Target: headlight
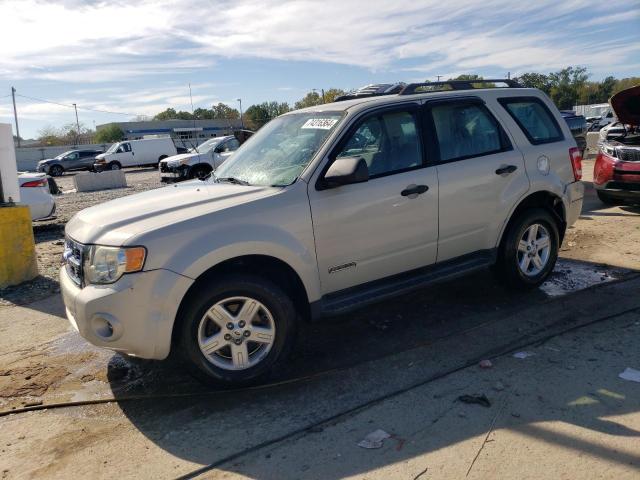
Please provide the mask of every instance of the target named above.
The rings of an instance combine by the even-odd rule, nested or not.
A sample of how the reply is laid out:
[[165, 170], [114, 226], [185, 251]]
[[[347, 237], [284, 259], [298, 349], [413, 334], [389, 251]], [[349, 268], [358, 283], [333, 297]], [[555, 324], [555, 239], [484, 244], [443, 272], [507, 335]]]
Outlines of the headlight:
[[84, 273], [87, 283], [96, 284], [106, 284], [113, 283], [119, 279], [123, 274], [141, 271], [143, 267], [146, 255], [146, 249], [143, 247], [112, 247], [93, 245], [89, 246], [85, 258]]

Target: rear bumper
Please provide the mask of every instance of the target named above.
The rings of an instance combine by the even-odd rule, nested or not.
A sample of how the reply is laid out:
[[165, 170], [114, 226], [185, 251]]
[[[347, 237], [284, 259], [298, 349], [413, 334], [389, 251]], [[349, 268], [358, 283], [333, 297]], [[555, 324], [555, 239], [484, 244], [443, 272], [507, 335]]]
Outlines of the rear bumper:
[[584, 196], [584, 185], [580, 180], [567, 185], [565, 193], [565, 198], [566, 220], [567, 226], [572, 226], [577, 220], [581, 214]]

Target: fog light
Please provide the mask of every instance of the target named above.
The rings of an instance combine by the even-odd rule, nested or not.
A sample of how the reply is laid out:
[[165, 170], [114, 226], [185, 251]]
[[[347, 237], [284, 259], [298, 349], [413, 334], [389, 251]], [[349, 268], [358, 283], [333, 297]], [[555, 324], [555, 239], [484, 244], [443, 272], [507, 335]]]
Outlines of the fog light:
[[122, 327], [119, 321], [109, 314], [104, 314], [96, 314], [92, 319], [91, 323], [94, 334], [101, 340], [109, 342], [114, 341], [120, 338], [122, 334]]

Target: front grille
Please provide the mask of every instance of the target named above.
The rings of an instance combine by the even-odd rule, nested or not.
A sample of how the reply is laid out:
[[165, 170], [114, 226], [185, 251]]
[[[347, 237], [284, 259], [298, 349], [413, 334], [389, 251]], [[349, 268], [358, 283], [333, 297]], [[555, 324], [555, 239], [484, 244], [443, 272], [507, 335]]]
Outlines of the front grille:
[[65, 240], [65, 247], [63, 255], [63, 261], [65, 264], [66, 271], [73, 282], [80, 286], [82, 285], [83, 277], [83, 271], [82, 267], [84, 258], [85, 246], [67, 237]]
[[640, 149], [628, 149], [618, 148], [616, 153], [619, 160], [623, 161], [634, 162], [640, 162]]

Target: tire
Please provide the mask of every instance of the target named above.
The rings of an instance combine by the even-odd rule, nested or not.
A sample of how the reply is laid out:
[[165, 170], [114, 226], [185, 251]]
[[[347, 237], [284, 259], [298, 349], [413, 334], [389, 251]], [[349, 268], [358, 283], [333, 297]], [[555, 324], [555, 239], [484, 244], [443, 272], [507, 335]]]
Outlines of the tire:
[[197, 178], [200, 179], [203, 179], [210, 174], [211, 170], [211, 169], [206, 167], [202, 165], [198, 165], [191, 169], [189, 175], [191, 179]]
[[[274, 373], [285, 363], [295, 341], [297, 314], [293, 303], [289, 296], [273, 283], [258, 276], [237, 274], [226, 276], [221, 280], [206, 281], [189, 297], [178, 318], [178, 355], [195, 376], [206, 383], [225, 386], [243, 386], [259, 383]], [[254, 308], [253, 315], [243, 315], [243, 308]], [[202, 350], [207, 344], [212, 351], [206, 353]]]
[[48, 173], [53, 177], [55, 177], [62, 176], [64, 172], [64, 168], [60, 165], [52, 165], [50, 168]]
[[153, 165], [154, 168], [159, 168], [159, 166], [160, 162], [169, 157], [166, 155], [162, 155], [158, 158], [158, 162]]
[[108, 165], [108, 170], [112, 170], [113, 171], [117, 170], [121, 170], [122, 167], [120, 163], [116, 161], [112, 162]]
[[[499, 251], [496, 269], [500, 277], [508, 287], [518, 290], [534, 288], [543, 283], [552, 271], [557, 259], [559, 247], [559, 232], [557, 223], [550, 213], [543, 209], [535, 208], [526, 210], [519, 215], [510, 225]], [[529, 241], [533, 232], [536, 232], [535, 244], [531, 245]], [[547, 239], [548, 249], [541, 248], [545, 243], [543, 238]], [[534, 225], [538, 226], [537, 230], [530, 229]]]
[[598, 190], [596, 192], [598, 197], [600, 201], [607, 205], [611, 205], [612, 206], [621, 204], [622, 202], [619, 201], [615, 199], [606, 193]]

